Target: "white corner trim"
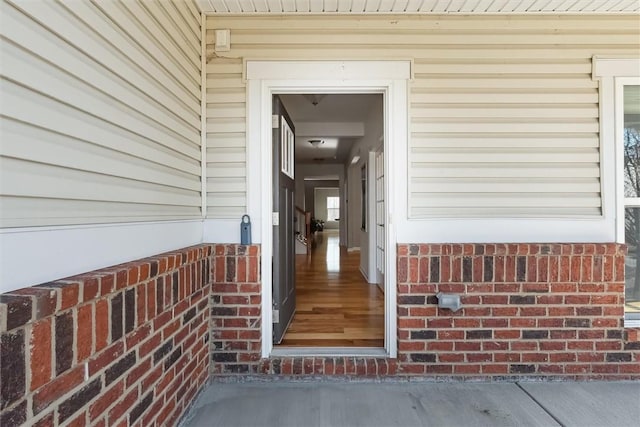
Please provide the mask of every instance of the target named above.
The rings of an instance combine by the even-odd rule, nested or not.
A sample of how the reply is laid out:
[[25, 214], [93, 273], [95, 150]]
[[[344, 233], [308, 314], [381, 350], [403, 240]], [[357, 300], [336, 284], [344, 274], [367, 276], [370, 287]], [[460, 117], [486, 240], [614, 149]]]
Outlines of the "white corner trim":
[[59, 227], [39, 227], [15, 229], [5, 229], [0, 232], [0, 293], [6, 292], [47, 282], [131, 261], [202, 243], [202, 220], [134, 223]]
[[200, 128], [201, 136], [201, 196], [201, 214], [203, 218], [207, 217], [208, 196], [207, 183], [207, 95], [207, 77], [206, 68], [207, 64], [206, 45], [206, 19], [205, 14], [201, 14], [201, 71], [201, 130]]

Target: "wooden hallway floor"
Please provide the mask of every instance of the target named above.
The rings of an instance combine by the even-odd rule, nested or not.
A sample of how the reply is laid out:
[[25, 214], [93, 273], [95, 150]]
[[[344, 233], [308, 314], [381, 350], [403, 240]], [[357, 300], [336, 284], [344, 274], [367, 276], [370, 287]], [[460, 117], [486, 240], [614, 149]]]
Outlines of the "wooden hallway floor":
[[366, 282], [359, 270], [360, 256], [359, 252], [347, 252], [345, 248], [340, 246], [337, 230], [327, 230], [318, 233], [317, 246], [310, 255], [296, 255], [296, 312], [280, 346], [311, 347], [384, 347], [384, 295], [377, 285]]

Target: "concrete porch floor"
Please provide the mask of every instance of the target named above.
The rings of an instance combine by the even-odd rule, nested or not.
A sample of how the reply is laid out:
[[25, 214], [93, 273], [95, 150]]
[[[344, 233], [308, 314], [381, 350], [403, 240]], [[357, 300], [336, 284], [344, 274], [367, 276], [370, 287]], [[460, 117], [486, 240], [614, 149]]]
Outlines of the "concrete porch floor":
[[346, 427], [401, 426], [593, 426], [623, 427], [640, 425], [640, 382], [530, 382], [508, 383], [370, 382], [299, 382], [276, 381], [270, 382], [213, 383], [201, 394], [182, 424], [183, 427], [243, 426], [285, 427], [342, 426]]

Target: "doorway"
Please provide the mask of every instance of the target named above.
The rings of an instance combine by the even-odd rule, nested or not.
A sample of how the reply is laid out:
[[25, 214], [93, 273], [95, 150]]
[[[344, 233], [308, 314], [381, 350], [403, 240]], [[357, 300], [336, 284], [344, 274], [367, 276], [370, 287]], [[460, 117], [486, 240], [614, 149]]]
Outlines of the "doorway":
[[[259, 220], [259, 231], [261, 243], [262, 317], [262, 357], [292, 353], [275, 351], [273, 345], [272, 273], [273, 247], [272, 183], [270, 177], [272, 169], [271, 156], [271, 134], [273, 119], [271, 112], [271, 99], [274, 94], [317, 93], [383, 93], [385, 157], [385, 200], [389, 200], [389, 189], [394, 187], [395, 151], [405, 152], [407, 144], [408, 107], [407, 100], [407, 83], [410, 77], [410, 61], [246, 61], [246, 75], [248, 90], [248, 191], [249, 209]], [[384, 349], [369, 349], [359, 354], [378, 356], [397, 357], [397, 346], [396, 289], [390, 277], [396, 278], [396, 242], [393, 224], [394, 203], [389, 202], [384, 206], [387, 222], [384, 230], [385, 252], [384, 309]], [[332, 348], [316, 348], [309, 354], [320, 355], [332, 355], [354, 354], [350, 351], [343, 352]], [[405, 159], [397, 159], [397, 165], [407, 164]], [[393, 140], [393, 144], [386, 143]]]
[[[280, 285], [276, 280], [280, 275], [277, 267], [283, 264], [281, 254], [274, 252], [273, 307], [278, 310], [279, 318], [274, 320], [274, 343], [277, 347], [352, 349], [358, 347], [384, 349], [384, 294], [382, 288], [377, 286], [375, 271], [377, 231], [374, 205], [376, 185], [375, 177], [361, 181], [360, 170], [375, 170], [373, 152], [378, 146], [384, 132], [383, 93], [335, 94], [317, 94], [281, 94], [274, 96], [281, 100], [296, 130], [295, 142], [296, 220], [295, 229], [313, 231], [297, 241], [295, 266], [296, 308], [292, 318], [282, 318], [285, 301], [279, 301]], [[286, 331], [281, 337], [282, 323], [286, 323]], [[313, 224], [300, 225], [304, 220], [312, 220]], [[279, 206], [274, 206], [274, 212], [279, 212]]]
[[[273, 342], [276, 350], [331, 348], [337, 351], [351, 351], [357, 348], [384, 350], [384, 282], [377, 282], [379, 265], [378, 234], [385, 221], [384, 210], [377, 207], [379, 184], [375, 172], [384, 165], [378, 160], [385, 147], [380, 146], [384, 133], [384, 95], [380, 93], [318, 93], [314, 94], [273, 94], [273, 212], [280, 219], [274, 229], [272, 286], [273, 290]], [[308, 233], [293, 242], [296, 246], [294, 263], [283, 230], [304, 230]], [[287, 156], [280, 153], [288, 153], [295, 158], [295, 176], [285, 174]], [[295, 207], [283, 202], [282, 194], [295, 185]], [[295, 128], [294, 147], [288, 147], [286, 134]], [[288, 276], [294, 276], [294, 292], [290, 292]]]

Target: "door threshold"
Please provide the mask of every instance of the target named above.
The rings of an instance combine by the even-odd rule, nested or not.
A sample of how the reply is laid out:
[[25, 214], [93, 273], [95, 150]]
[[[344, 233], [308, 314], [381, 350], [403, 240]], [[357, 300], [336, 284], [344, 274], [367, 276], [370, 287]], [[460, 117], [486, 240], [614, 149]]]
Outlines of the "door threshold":
[[384, 348], [374, 347], [297, 347], [275, 346], [271, 352], [271, 357], [298, 357], [309, 356], [332, 357], [343, 357], [347, 356], [366, 357], [389, 357], [387, 352]]

